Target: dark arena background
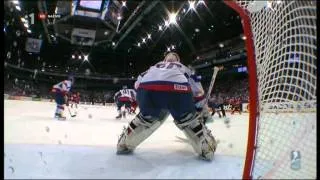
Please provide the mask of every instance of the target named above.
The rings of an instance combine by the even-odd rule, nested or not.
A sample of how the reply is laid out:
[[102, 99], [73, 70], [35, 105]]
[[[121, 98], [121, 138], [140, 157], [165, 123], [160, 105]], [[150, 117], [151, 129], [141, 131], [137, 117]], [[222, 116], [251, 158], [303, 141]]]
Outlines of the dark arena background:
[[[197, 0], [193, 1], [130, 0], [126, 1], [110, 0], [4, 0], [4, 7], [4, 121], [4, 179], [17, 178], [101, 179], [136, 178], [161, 179], [173, 178], [178, 179], [248, 179], [283, 179], [316, 179], [316, 131], [317, 53], [316, 0], [294, 1]], [[207, 123], [218, 144], [213, 161], [208, 162], [197, 159], [189, 141], [175, 125], [172, 116], [153, 134], [136, 149], [133, 155], [123, 156], [116, 155], [117, 142], [122, 130], [139, 112], [139, 102], [135, 113], [129, 113], [125, 118], [115, 119], [118, 114], [114, 95], [125, 86], [129, 89], [133, 89], [138, 76], [163, 59], [169, 52], [176, 52], [180, 57], [180, 62], [197, 74], [207, 95], [214, 67], [220, 67], [208, 99], [209, 112], [213, 119]], [[55, 119], [56, 101], [52, 86], [71, 77], [73, 81], [69, 96], [78, 95], [79, 102], [72, 101], [64, 108], [65, 121]]]

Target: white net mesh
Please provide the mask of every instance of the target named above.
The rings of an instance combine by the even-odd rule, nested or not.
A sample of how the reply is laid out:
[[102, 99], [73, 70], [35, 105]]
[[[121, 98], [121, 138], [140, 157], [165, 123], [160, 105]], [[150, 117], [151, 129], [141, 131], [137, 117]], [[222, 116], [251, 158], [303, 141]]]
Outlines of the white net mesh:
[[292, 178], [297, 179], [316, 178], [316, 76], [317, 72], [316, 61], [316, 53], [317, 49], [316, 42], [316, 1], [305, 0], [297, 1], [237, 1], [237, 3], [243, 8], [248, 10], [251, 23], [254, 44], [257, 69], [259, 109], [257, 136], [257, 148], [255, 152], [252, 174], [253, 179], [260, 178], [267, 179], [272, 178], [283, 179]]

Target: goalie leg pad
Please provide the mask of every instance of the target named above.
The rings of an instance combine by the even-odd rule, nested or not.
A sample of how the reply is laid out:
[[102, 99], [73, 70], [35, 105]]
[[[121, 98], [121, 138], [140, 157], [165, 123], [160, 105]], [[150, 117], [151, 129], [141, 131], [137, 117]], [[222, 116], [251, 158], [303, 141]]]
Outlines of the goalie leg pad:
[[117, 148], [117, 154], [127, 154], [133, 152], [134, 149], [141, 143], [146, 139], [157, 129], [161, 126], [167, 117], [169, 115], [165, 113], [159, 117], [161, 118], [154, 118], [150, 116], [143, 116], [140, 112], [129, 124], [127, 128], [124, 128], [124, 129], [118, 141]]
[[192, 146], [195, 151], [202, 159], [211, 161], [213, 158], [217, 145], [216, 141], [211, 132], [200, 120], [201, 116], [201, 114], [197, 113], [189, 113], [182, 119], [179, 122], [175, 120], [175, 123], [177, 127], [183, 131], [186, 136], [190, 141]]

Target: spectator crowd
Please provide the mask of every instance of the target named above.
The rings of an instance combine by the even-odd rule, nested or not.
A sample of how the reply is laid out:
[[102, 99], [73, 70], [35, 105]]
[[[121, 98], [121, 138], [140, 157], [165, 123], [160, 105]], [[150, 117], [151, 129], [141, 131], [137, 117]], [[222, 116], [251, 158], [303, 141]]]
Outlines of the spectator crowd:
[[[37, 83], [33, 81], [29, 80], [21, 80], [17, 78], [9, 78], [5, 80], [4, 89], [4, 93], [9, 95], [16, 96], [25, 96], [42, 98], [51, 99], [52, 95], [50, 92], [53, 84]], [[248, 93], [248, 79], [245, 78], [241, 80], [221, 80], [216, 82], [213, 89], [211, 96], [212, 97], [217, 95], [223, 99], [223, 104], [230, 104], [231, 101], [235, 99], [239, 99], [243, 102], [248, 102], [249, 98]], [[75, 89], [71, 91], [75, 93], [80, 92], [80, 101], [92, 104], [99, 103], [113, 103], [113, 99], [114, 93], [119, 89], [111, 90], [101, 90]]]

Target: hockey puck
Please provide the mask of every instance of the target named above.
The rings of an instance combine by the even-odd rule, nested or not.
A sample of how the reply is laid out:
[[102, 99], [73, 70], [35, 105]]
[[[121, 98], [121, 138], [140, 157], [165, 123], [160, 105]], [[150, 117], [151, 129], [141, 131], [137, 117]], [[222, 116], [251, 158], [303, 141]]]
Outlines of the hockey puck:
[[9, 168], [12, 174], [16, 171], [15, 170], [12, 166], [9, 166]]
[[92, 116], [91, 113], [90, 115], [89, 113], [88, 118], [90, 118], [91, 120]]
[[229, 118], [225, 118], [224, 121], [225, 124], [229, 124], [230, 120]]
[[46, 129], [46, 132], [49, 132], [50, 130], [50, 129], [47, 125], [45, 129]]

